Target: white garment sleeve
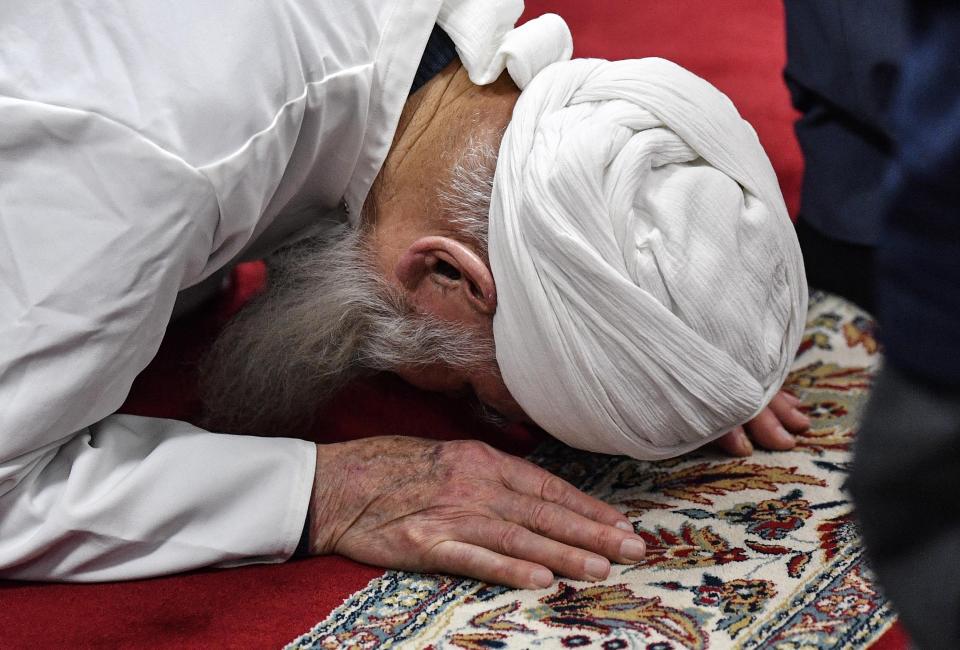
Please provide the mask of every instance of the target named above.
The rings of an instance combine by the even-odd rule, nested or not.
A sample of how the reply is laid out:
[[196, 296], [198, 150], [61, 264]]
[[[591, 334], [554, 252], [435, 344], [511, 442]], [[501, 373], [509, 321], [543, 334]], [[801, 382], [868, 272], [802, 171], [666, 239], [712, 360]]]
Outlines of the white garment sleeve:
[[208, 566], [285, 560], [295, 550], [305, 518], [314, 474], [315, 445], [304, 441], [215, 434], [175, 421], [115, 415], [136, 376], [156, 353], [179, 288], [200, 279], [219, 221], [217, 198], [204, 175], [127, 127], [99, 114], [0, 96], [0, 304], [0, 578], [89, 581], [138, 578]]

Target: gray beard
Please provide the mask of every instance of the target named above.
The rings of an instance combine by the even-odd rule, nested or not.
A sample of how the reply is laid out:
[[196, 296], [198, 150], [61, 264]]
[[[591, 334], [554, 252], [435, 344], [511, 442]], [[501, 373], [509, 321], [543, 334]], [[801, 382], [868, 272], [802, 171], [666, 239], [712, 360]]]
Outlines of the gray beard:
[[493, 342], [464, 327], [416, 312], [402, 294], [384, 281], [372, 264], [373, 257], [363, 230], [345, 224], [308, 237], [269, 259], [270, 275], [266, 291], [252, 301], [227, 325], [201, 363], [200, 390], [205, 412], [203, 425], [220, 432], [265, 434], [307, 432], [319, 407], [349, 381], [372, 373], [440, 363], [454, 367], [495, 366]]

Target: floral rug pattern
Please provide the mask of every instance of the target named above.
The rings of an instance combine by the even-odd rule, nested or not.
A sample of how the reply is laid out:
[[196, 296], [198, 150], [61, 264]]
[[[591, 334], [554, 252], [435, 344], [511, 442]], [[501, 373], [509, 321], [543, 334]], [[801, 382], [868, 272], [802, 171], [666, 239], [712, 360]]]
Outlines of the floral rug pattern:
[[807, 328], [787, 385], [803, 400], [803, 408], [815, 423], [793, 452], [756, 452], [748, 459], [732, 459], [711, 448], [668, 461], [649, 462], [583, 453], [554, 442], [542, 446], [531, 459], [588, 492], [623, 508], [648, 546], [646, 561], [634, 566], [615, 565], [608, 579], [598, 584], [559, 579], [551, 588], [538, 591], [515, 590], [452, 577], [389, 572], [352, 596], [312, 630], [290, 643], [290, 648], [413, 648], [483, 650], [494, 648], [572, 648], [669, 650], [741, 647], [793, 650], [868, 646], [893, 624], [895, 616], [871, 580], [843, 484], [849, 470], [852, 438], [880, 357], [872, 318], [836, 296], [812, 292]]

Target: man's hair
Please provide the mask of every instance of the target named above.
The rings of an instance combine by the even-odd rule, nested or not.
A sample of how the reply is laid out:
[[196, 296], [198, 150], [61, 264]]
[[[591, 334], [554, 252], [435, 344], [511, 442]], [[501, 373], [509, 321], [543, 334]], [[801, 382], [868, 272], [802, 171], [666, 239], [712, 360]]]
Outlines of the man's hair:
[[[221, 431], [253, 433], [291, 433], [309, 426], [318, 407], [349, 381], [371, 373], [439, 364], [459, 368], [496, 368], [492, 339], [462, 325], [417, 312], [400, 290], [387, 283], [374, 266], [371, 247], [372, 215], [364, 214], [359, 228], [344, 224], [322, 229], [269, 258], [269, 286], [228, 324], [201, 365], [201, 393], [206, 412], [204, 425]], [[440, 206], [449, 216], [456, 235], [475, 247], [481, 256], [486, 257], [487, 219], [497, 152], [490, 145], [474, 139], [455, 163], [449, 185], [439, 193]]]
[[448, 217], [449, 224], [462, 236], [477, 249], [477, 253], [483, 258], [487, 259], [488, 239], [488, 222], [497, 156], [497, 151], [491, 142], [491, 137], [472, 137], [454, 165], [449, 182], [439, 193], [440, 208]]

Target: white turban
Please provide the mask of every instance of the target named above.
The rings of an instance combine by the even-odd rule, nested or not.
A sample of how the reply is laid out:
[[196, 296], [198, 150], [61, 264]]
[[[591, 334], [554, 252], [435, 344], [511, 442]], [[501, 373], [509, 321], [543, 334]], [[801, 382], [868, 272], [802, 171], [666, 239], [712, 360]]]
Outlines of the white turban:
[[799, 343], [805, 319], [807, 290], [799, 247], [772, 168], [754, 132], [725, 95], [704, 80], [668, 61], [653, 58], [613, 62], [585, 59], [555, 63], [537, 73], [523, 91], [501, 145], [492, 194], [489, 255], [499, 297], [494, 328], [498, 364], [510, 393], [537, 424], [568, 444], [582, 449], [652, 459], [674, 456], [697, 447], [755, 416], [781, 386]]

